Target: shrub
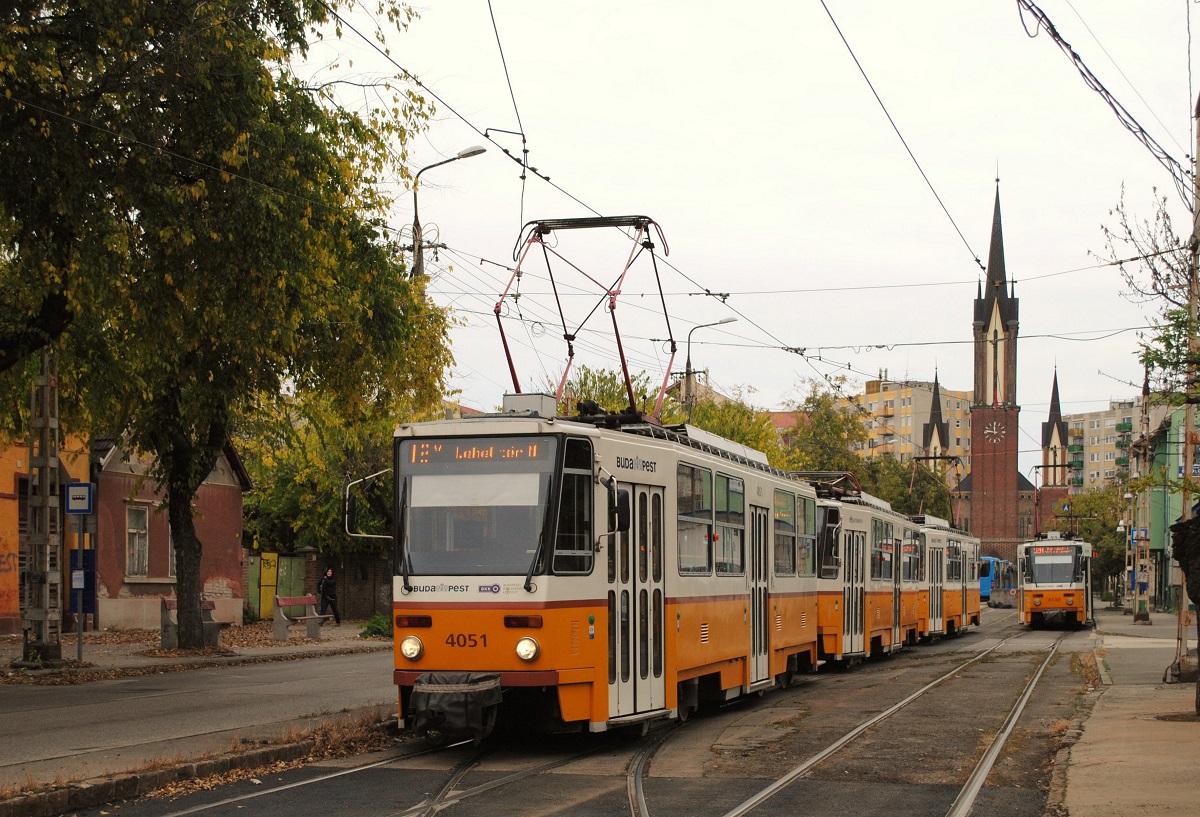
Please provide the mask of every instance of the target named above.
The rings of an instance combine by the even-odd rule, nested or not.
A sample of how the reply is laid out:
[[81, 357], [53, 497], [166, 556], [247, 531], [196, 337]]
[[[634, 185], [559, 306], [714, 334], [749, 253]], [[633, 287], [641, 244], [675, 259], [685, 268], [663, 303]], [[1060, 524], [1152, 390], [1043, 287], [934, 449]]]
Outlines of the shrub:
[[359, 638], [391, 638], [393, 633], [392, 626], [392, 622], [389, 615], [382, 613], [377, 613], [370, 619], [365, 624], [360, 631]]

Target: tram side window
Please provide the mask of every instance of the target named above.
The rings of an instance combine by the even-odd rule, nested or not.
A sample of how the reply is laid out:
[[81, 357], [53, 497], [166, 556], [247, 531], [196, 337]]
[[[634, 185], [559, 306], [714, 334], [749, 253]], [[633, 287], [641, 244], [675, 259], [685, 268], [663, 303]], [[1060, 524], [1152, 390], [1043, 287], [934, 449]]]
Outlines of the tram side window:
[[775, 576], [794, 576], [796, 572], [796, 518], [795, 495], [776, 490], [774, 494], [774, 554], [773, 559]]
[[947, 548], [947, 556], [946, 577], [947, 581], [962, 581], [962, 549], [960, 543], [955, 540], [951, 540]]
[[716, 518], [717, 522], [715, 542], [716, 560], [716, 567], [718, 575], [743, 575], [744, 568], [745, 487], [742, 479], [719, 474], [716, 479]]
[[800, 497], [797, 502], [798, 513], [800, 518], [798, 526], [799, 534], [797, 545], [797, 573], [802, 576], [814, 576], [816, 571], [816, 504], [815, 499]]
[[871, 555], [871, 568], [870, 575], [872, 579], [891, 579], [893, 574], [893, 557], [894, 545], [892, 541], [892, 525], [880, 519], [873, 519], [872, 524]]
[[586, 574], [591, 572], [593, 559], [592, 536], [592, 499], [591, 446], [589, 440], [567, 439], [566, 444], [556, 539], [552, 567], [554, 574]]
[[711, 542], [713, 526], [713, 484], [711, 471], [684, 464], [677, 466], [677, 483], [678, 567], [680, 575], [709, 575], [712, 571], [712, 560]]
[[903, 581], [918, 581], [921, 577], [921, 548], [917, 530], [906, 528], [903, 530], [901, 565], [901, 577]]
[[839, 541], [840, 521], [840, 509], [823, 505], [818, 507], [818, 540], [820, 577], [836, 579], [839, 575], [840, 559]]

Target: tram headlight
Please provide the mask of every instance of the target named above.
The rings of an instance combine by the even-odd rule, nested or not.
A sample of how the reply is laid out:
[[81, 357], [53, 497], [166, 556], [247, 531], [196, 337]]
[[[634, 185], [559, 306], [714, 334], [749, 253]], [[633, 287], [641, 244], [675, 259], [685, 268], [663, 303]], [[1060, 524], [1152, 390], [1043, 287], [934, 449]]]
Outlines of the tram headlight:
[[523, 637], [517, 641], [515, 649], [517, 655], [522, 661], [530, 662], [536, 659], [540, 651], [539, 643], [533, 638], [529, 637]]
[[423, 653], [423, 643], [417, 636], [409, 635], [402, 639], [399, 646], [400, 652], [404, 657], [412, 661], [419, 659]]
[[1074, 597], [1072, 596], [1066, 596], [1065, 601], [1068, 606], [1072, 606], [1074, 602]]
[[1041, 606], [1042, 601], [1040, 597], [1036, 597], [1038, 598], [1034, 598], [1033, 602], [1034, 606]]

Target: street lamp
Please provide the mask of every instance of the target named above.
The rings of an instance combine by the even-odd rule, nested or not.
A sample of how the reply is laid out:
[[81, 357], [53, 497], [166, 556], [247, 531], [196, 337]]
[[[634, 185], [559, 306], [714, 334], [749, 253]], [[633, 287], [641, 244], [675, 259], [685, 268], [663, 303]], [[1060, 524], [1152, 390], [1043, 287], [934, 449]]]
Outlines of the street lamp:
[[690, 422], [694, 402], [693, 383], [693, 373], [690, 355], [690, 347], [692, 334], [698, 329], [736, 322], [737, 318], [727, 317], [718, 321], [695, 326], [688, 332], [685, 371], [685, 400], [687, 407], [687, 418]]
[[460, 151], [453, 157], [425, 166], [418, 171], [413, 180], [414, 217], [413, 224], [413, 240], [414, 262], [410, 278], [419, 278], [423, 273], [423, 244], [421, 226], [419, 221], [417, 195], [418, 182], [421, 175], [427, 170], [459, 160], [479, 155], [486, 152], [486, 148], [479, 146], [471, 146]]

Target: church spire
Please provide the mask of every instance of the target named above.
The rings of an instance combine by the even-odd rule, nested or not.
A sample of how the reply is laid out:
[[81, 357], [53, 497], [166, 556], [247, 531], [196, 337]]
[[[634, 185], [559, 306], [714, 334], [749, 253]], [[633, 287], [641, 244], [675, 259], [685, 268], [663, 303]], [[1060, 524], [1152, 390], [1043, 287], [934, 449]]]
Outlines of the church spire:
[[927, 453], [932, 449], [936, 434], [937, 445], [944, 449], [949, 448], [949, 430], [948, 423], [944, 421], [942, 416], [940, 384], [937, 373], [935, 369], [935, 379], [933, 383], [932, 398], [929, 419], [923, 428], [922, 441], [922, 446]]
[[998, 182], [997, 183], [994, 206], [993, 220], [987, 267], [988, 291], [1003, 291], [1006, 283], [1001, 216]]
[[1059, 432], [1058, 443], [1065, 444], [1067, 437], [1066, 423], [1062, 418], [1060, 405], [1059, 388], [1057, 377], [1057, 370], [1055, 369], [1052, 388], [1049, 413], [1047, 421], [1042, 423], [1042, 448], [1049, 448], [1054, 442], [1054, 432], [1057, 427]]
[[1006, 273], [999, 188], [999, 180], [997, 179], [991, 236], [986, 274], [986, 281], [977, 295], [975, 320], [986, 322], [992, 313], [994, 304], [998, 302], [1002, 321], [1006, 324], [1011, 320], [1016, 320], [1017, 301], [1015, 297], [1015, 288], [1010, 291]]

